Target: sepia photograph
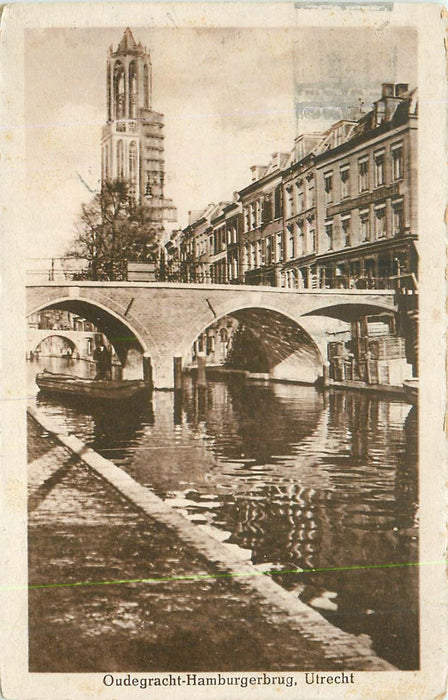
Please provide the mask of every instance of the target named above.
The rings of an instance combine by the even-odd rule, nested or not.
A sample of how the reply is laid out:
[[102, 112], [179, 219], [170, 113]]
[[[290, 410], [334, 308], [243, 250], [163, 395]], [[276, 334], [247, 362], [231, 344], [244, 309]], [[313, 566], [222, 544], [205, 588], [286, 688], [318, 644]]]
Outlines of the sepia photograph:
[[[39, 682], [78, 674], [88, 684], [75, 697], [133, 697], [156, 689], [166, 697], [262, 697], [346, 697], [367, 697], [361, 678], [385, 678], [379, 699], [405, 671], [416, 680], [426, 666], [423, 611], [429, 600], [422, 564], [440, 567], [432, 553], [423, 495], [436, 488], [432, 514], [436, 516], [444, 481], [443, 436], [444, 375], [426, 380], [431, 367], [443, 371], [443, 297], [432, 300], [433, 340], [418, 341], [428, 322], [428, 270], [436, 295], [444, 260], [433, 266], [424, 248], [442, 229], [430, 225], [440, 199], [420, 183], [427, 170], [429, 72], [421, 67], [423, 27], [386, 3], [371, 7], [372, 21], [348, 21], [348, 11], [309, 10], [317, 20], [264, 21], [259, 7], [235, 23], [204, 9], [149, 3], [87, 18], [89, 5], [80, 5], [83, 22], [71, 21], [76, 9], [32, 13], [38, 21], [22, 22], [23, 116], [19, 249], [22, 297], [17, 313], [21, 341], [15, 358], [25, 393], [22, 400], [26, 511], [20, 521], [26, 540], [21, 554], [26, 593], [20, 613], [24, 627], [23, 675], [44, 689], [32, 697], [61, 697]], [[436, 426], [423, 434], [432, 386], [442, 387], [431, 408]], [[434, 698], [429, 684], [410, 697]], [[433, 441], [432, 462], [421, 444]]]

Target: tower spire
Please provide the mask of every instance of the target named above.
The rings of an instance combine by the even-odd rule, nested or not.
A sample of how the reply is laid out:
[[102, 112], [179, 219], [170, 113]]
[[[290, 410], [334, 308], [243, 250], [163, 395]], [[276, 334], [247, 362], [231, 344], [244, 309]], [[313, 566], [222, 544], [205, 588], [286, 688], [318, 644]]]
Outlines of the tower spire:
[[124, 53], [138, 49], [138, 46], [133, 36], [131, 29], [127, 27], [120, 42], [118, 46], [117, 52]]

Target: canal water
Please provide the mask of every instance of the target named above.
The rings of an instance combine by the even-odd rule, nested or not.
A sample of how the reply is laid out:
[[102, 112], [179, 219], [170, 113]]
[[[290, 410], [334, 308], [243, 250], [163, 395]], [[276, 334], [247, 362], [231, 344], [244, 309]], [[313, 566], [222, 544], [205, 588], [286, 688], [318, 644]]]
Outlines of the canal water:
[[349, 391], [318, 392], [314, 387], [280, 384], [253, 385], [238, 376], [208, 383], [206, 390], [197, 387], [191, 377], [185, 377], [181, 402], [170, 392], [156, 392], [151, 400], [116, 405], [91, 405], [40, 395], [33, 378], [42, 367], [88, 376], [93, 372], [88, 363], [45, 358], [29, 364], [29, 400], [62, 427], [72, 432], [196, 522], [221, 529], [228, 541], [252, 552], [252, 561], [275, 573], [275, 580], [343, 629], [370, 641], [376, 653], [401, 669], [416, 669], [419, 665], [418, 604], [418, 550], [417, 410], [404, 401]]

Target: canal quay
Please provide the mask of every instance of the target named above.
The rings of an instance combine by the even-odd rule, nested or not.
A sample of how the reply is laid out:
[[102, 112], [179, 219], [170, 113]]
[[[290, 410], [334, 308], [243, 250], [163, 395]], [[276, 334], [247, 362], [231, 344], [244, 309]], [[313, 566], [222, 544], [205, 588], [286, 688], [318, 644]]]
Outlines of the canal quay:
[[[33, 376], [44, 366], [55, 371], [62, 360], [45, 358], [29, 364], [29, 468], [30, 670], [38, 672], [127, 671], [378, 670], [419, 668], [418, 589], [417, 491], [417, 409], [400, 397], [277, 383], [249, 384], [242, 377], [230, 376], [198, 387], [193, 376], [183, 376], [182, 400], [173, 392], [154, 392], [151, 398], [116, 407], [70, 402], [37, 394]], [[71, 372], [81, 375], [88, 363], [72, 362]]]

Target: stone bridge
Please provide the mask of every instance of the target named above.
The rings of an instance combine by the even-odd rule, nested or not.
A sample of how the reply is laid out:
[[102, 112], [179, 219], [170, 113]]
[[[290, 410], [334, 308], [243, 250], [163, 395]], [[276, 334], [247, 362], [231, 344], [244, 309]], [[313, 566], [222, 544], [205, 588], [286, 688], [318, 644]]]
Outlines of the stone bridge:
[[331, 330], [368, 315], [397, 311], [393, 291], [361, 290], [294, 290], [266, 287], [169, 283], [90, 282], [50, 282], [27, 285], [27, 315], [51, 308], [68, 310], [92, 322], [110, 339], [124, 367], [129, 350], [138, 350], [151, 363], [155, 388], [173, 388], [173, 358], [179, 356], [188, 362], [194, 341], [213, 323], [225, 316], [232, 316], [250, 328], [263, 347], [269, 360], [269, 370], [273, 378], [312, 382], [321, 374], [326, 348], [325, 330]]

